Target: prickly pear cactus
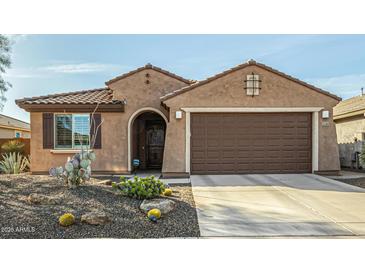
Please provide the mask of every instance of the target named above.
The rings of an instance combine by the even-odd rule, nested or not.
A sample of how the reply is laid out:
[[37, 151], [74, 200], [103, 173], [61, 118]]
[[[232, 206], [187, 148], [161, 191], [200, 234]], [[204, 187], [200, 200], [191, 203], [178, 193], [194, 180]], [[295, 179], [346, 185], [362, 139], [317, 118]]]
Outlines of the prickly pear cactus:
[[52, 168], [49, 171], [50, 176], [55, 177], [67, 184], [69, 188], [75, 188], [80, 185], [80, 183], [87, 181], [91, 178], [91, 162], [96, 159], [95, 153], [88, 151], [82, 151], [74, 155], [71, 160], [67, 161], [64, 167], [60, 167]]

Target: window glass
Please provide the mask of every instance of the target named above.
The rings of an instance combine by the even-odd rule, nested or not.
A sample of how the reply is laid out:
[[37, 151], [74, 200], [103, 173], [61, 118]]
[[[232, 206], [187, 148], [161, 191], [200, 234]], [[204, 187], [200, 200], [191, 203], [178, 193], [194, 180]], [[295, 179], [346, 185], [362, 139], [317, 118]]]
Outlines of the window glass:
[[89, 115], [74, 115], [73, 117], [74, 129], [73, 127], [74, 139], [74, 147], [80, 148], [82, 144], [82, 146], [88, 146], [89, 144], [89, 135], [90, 131], [89, 126]]
[[72, 115], [56, 115], [55, 124], [56, 129], [55, 130], [55, 147], [58, 148], [72, 148]]
[[90, 121], [89, 114], [56, 114], [55, 117], [55, 148], [64, 148], [68, 149], [73, 148], [81, 148], [81, 146], [89, 146], [89, 141]]

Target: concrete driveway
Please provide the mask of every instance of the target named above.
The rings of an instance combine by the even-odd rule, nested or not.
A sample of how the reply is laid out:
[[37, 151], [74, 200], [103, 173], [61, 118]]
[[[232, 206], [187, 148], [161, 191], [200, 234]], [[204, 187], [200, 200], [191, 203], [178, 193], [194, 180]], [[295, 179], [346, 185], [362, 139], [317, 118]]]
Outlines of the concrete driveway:
[[246, 237], [327, 236], [365, 236], [365, 189], [352, 186], [327, 178], [311, 174], [284, 174], [282, 175], [195, 175], [191, 176], [194, 198], [196, 203], [201, 236], [205, 237], [234, 236]]

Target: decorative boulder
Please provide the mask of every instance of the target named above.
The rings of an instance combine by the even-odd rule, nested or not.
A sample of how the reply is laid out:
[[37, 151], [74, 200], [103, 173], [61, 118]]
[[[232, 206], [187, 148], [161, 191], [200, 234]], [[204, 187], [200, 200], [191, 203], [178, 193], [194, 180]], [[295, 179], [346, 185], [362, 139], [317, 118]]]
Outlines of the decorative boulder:
[[106, 214], [104, 212], [96, 211], [94, 212], [90, 212], [85, 214], [81, 216], [81, 222], [84, 222], [88, 224], [95, 225], [105, 224], [109, 222], [111, 222], [111, 218]]
[[147, 213], [152, 209], [159, 209], [163, 215], [168, 213], [172, 211], [175, 208], [176, 204], [175, 202], [169, 199], [153, 199], [151, 200], [145, 200], [141, 203], [140, 208], [143, 212]]
[[113, 181], [109, 179], [105, 179], [107, 180], [102, 180], [95, 182], [100, 185], [104, 185], [111, 186], [113, 182]]
[[60, 198], [49, 196], [48, 196], [41, 194], [33, 193], [28, 196], [28, 202], [32, 204], [36, 204], [51, 205], [55, 205], [60, 203]]

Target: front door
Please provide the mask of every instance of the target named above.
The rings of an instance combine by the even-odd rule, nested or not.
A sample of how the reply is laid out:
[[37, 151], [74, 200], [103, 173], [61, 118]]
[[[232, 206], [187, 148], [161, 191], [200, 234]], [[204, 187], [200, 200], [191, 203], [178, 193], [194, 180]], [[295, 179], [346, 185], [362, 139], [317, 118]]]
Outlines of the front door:
[[165, 127], [163, 121], [146, 121], [146, 162], [147, 168], [158, 169], [162, 168], [163, 156], [164, 149], [165, 133]]

